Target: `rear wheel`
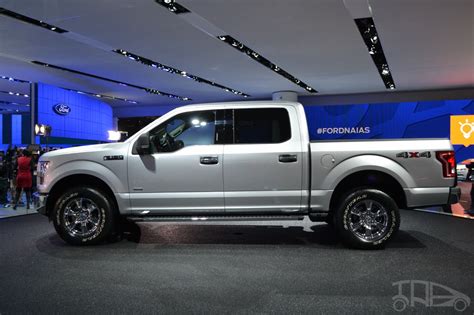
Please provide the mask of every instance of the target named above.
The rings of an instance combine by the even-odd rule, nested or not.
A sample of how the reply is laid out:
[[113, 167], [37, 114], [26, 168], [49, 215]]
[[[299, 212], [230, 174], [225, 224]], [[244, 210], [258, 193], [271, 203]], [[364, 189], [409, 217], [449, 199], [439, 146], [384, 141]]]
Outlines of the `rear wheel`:
[[345, 245], [355, 248], [366, 249], [376, 249], [383, 248], [399, 229], [400, 219], [399, 211], [397, 206], [393, 199], [384, 192], [374, 189], [361, 189], [346, 195], [335, 211], [335, 226]]
[[114, 204], [109, 199], [107, 195], [94, 188], [88, 187], [75, 187], [61, 194], [55, 204], [53, 220], [54, 226], [58, 234], [68, 243], [74, 245], [90, 245], [100, 243], [113, 235], [117, 220], [117, 216], [112, 206]]

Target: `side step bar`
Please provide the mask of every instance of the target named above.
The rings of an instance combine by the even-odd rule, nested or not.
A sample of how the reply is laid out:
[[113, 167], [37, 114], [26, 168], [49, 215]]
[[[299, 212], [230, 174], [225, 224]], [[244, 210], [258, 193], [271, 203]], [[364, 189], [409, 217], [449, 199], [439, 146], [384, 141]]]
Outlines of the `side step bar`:
[[149, 216], [129, 216], [125, 219], [136, 222], [178, 222], [189, 221], [193, 222], [200, 221], [263, 221], [261, 220], [275, 221], [292, 220], [292, 221], [304, 219], [304, 215], [243, 215], [221, 216], [201, 216], [203, 215], [195, 216]]

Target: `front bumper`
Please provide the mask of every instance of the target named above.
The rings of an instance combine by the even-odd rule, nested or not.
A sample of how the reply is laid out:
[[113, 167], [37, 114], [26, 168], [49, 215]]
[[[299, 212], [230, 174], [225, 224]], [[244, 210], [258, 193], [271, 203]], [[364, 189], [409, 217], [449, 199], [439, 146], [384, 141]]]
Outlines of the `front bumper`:
[[454, 204], [459, 202], [460, 201], [461, 193], [461, 188], [458, 186], [450, 188], [450, 192], [449, 197], [448, 204]]
[[47, 215], [46, 208], [46, 203], [48, 195], [46, 194], [41, 194], [37, 192], [35, 192], [32, 197], [33, 197], [33, 202], [35, 207], [37, 211], [38, 212], [44, 215]]

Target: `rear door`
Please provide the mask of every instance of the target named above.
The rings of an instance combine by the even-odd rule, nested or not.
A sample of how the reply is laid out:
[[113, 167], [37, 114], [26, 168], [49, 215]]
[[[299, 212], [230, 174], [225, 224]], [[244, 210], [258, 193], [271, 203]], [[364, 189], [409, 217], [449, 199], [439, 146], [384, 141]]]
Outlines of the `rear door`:
[[[289, 121], [297, 121], [297, 111], [291, 107], [279, 107], [275, 107], [226, 109], [226, 122], [230, 121], [231, 135], [226, 130], [226, 134], [232, 139], [224, 147], [224, 195], [226, 212], [273, 212], [277, 213], [297, 211], [301, 209], [302, 185], [302, 151], [300, 135], [297, 124], [293, 125]], [[230, 128], [228, 123], [226, 129]]]

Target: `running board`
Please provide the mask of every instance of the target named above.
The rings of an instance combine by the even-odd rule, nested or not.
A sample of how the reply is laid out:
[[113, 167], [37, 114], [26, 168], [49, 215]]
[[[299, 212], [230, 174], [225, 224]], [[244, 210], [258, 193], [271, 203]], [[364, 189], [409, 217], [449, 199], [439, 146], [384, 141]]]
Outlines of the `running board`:
[[189, 221], [193, 222], [200, 221], [260, 221], [264, 220], [266, 221], [303, 220], [305, 215], [244, 215], [222, 216], [152, 216], [148, 215], [146, 216], [127, 216], [126, 218], [131, 221], [138, 222], [176, 222]]

